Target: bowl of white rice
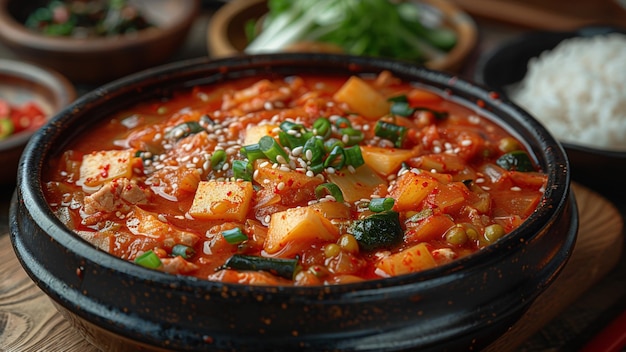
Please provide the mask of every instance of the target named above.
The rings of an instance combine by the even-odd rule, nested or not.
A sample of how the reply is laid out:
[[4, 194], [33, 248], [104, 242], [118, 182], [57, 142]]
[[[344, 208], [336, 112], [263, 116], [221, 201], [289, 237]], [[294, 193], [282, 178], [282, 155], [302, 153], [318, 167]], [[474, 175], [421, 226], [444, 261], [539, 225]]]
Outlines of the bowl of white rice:
[[591, 176], [615, 177], [626, 165], [626, 29], [594, 26], [570, 32], [530, 32], [503, 44], [479, 60], [474, 79], [504, 95], [531, 114], [541, 123], [564, 145], [574, 170], [573, 176], [583, 178]]

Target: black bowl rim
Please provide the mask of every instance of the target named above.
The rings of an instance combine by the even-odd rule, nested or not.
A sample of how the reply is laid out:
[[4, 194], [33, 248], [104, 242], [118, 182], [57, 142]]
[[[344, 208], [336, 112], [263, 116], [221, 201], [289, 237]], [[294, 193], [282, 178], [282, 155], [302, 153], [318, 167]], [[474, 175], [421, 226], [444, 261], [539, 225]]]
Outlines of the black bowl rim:
[[[604, 35], [612, 33], [621, 33], [626, 35], [626, 27], [598, 24], [593, 25], [589, 25], [567, 31], [535, 30], [521, 34], [493, 48], [479, 58], [474, 71], [473, 78], [478, 83], [486, 86], [506, 96], [506, 91], [503, 85], [497, 82], [493, 84], [487, 76], [487, 73], [490, 69], [490, 64], [501, 55], [506, 52], [512, 50], [516, 52], [519, 47], [532, 42], [538, 42], [546, 44], [541, 46], [541, 49], [535, 48], [539, 52], [531, 57], [536, 57], [543, 51], [552, 49], [558, 45], [562, 40], [578, 37], [589, 37], [597, 35]], [[618, 161], [626, 161], [626, 150], [602, 148], [598, 148], [584, 144], [579, 144], [563, 141], [561, 143], [567, 151], [575, 151], [617, 159]], [[525, 76], [528, 66], [520, 67], [520, 72], [522, 76], [519, 81], [503, 82], [501, 83], [507, 85], [518, 83]]]
[[[358, 291], [364, 293], [374, 289], [373, 294], [380, 294], [380, 289], [394, 290], [401, 289], [403, 285], [435, 280], [442, 282], [455, 279], [453, 274], [463, 270], [477, 270], [495, 261], [505, 248], [515, 248], [523, 246], [554, 220], [556, 212], [564, 207], [569, 200], [570, 180], [569, 162], [562, 145], [551, 136], [548, 131], [531, 116], [519, 107], [494, 95], [489, 89], [443, 72], [434, 71], [412, 63], [388, 59], [357, 57], [342, 55], [293, 53], [295, 54], [268, 54], [232, 57], [214, 60], [203, 58], [181, 61], [149, 69], [111, 82], [81, 97], [57, 115], [31, 138], [21, 158], [18, 173], [18, 188], [21, 198], [21, 202], [29, 214], [50, 237], [65, 247], [88, 258], [102, 267], [114, 271], [121, 271], [135, 279], [165, 286], [207, 291], [226, 287], [230, 290], [244, 290], [262, 293], [283, 292], [309, 297], [318, 295], [320, 291], [330, 294], [342, 294]], [[468, 92], [488, 107], [502, 109], [504, 113], [517, 115], [537, 134], [541, 134], [540, 147], [548, 150], [554, 160], [545, 160], [552, 163], [545, 193], [541, 200], [542, 206], [529, 217], [519, 228], [496, 243], [472, 255], [458, 259], [449, 264], [422, 272], [356, 283], [325, 286], [254, 286], [210, 281], [192, 277], [172, 275], [144, 268], [97, 249], [65, 227], [47, 206], [40, 183], [42, 164], [47, 155], [39, 148], [45, 148], [60, 133], [63, 119], [87, 107], [93, 102], [106, 96], [108, 101], [132, 90], [134, 84], [142, 84], [153, 90], [157, 84], [176, 76], [187, 75], [193, 77], [194, 71], [212, 69], [217, 73], [227, 67], [236, 72], [246, 67], [255, 67], [258, 74], [258, 68], [278, 66], [295, 61], [301, 65], [319, 62], [326, 64], [342, 64], [349, 63], [349, 67], [366, 67], [374, 71], [404, 69], [430, 82], [445, 83], [455, 89]], [[190, 87], [205, 80], [187, 80], [186, 84]]]

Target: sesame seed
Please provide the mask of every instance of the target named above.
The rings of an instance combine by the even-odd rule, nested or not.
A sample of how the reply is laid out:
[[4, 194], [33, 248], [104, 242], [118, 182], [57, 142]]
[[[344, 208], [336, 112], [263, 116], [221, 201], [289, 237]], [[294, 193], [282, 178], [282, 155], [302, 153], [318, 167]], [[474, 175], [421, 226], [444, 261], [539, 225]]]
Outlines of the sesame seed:
[[281, 183], [278, 183], [276, 187], [277, 187], [278, 190], [283, 190], [285, 187], [285, 183], [283, 182], [279, 182]]
[[285, 158], [281, 155], [278, 155], [276, 158], [277, 162], [281, 164], [287, 164], [287, 162]]
[[264, 218], [264, 222], [267, 224], [269, 224], [271, 220], [271, 216], [270, 215], [266, 215]]
[[472, 145], [472, 140], [464, 140], [460, 142], [461, 146], [468, 146]]
[[292, 155], [297, 157], [301, 155], [302, 154], [303, 146], [299, 146], [295, 148], [291, 151], [291, 153]]
[[307, 171], [306, 172], [306, 176], [309, 177], [313, 177], [316, 175], [312, 172], [314, 171], [309, 170]]
[[222, 171], [226, 171], [230, 168], [230, 164], [228, 163], [224, 163], [224, 165], [222, 167]]
[[523, 190], [521, 188], [517, 186], [514, 186], [509, 189], [512, 191], [519, 191]]
[[167, 220], [164, 214], [159, 214], [158, 217], [159, 220], [163, 222], [167, 222]]

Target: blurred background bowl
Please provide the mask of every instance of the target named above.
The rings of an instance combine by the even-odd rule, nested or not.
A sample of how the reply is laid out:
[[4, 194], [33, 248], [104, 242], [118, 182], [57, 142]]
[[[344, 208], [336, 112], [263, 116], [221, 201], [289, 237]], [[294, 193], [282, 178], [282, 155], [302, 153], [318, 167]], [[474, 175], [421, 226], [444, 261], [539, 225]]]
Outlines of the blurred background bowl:
[[[496, 47], [479, 58], [474, 74], [474, 79], [478, 82], [505, 95], [511, 86], [522, 81], [526, 74], [529, 61], [544, 52], [553, 49], [564, 40], [577, 37], [589, 37], [616, 32], [626, 34], [626, 29], [612, 26], [586, 26], [570, 31], [534, 31], [523, 34]], [[626, 150], [610, 150], [597, 147], [569, 142], [562, 142], [570, 160], [574, 179], [583, 183], [596, 187], [616, 188], [626, 190], [626, 186], [623, 181], [623, 170], [626, 163]], [[620, 181], [615, 183], [605, 181]]]
[[139, 31], [136, 35], [128, 35], [106, 38], [93, 38], [83, 39], [45, 36], [28, 29], [23, 24], [28, 15], [41, 6], [46, 5], [44, 1], [30, 0], [0, 0], [0, 40], [19, 57], [52, 68], [63, 74], [74, 82], [94, 84], [98, 84], [165, 62], [182, 44], [200, 8], [200, 0], [133, 0], [129, 2], [136, 5], [144, 16], [157, 27]]
[[[210, 22], [207, 34], [207, 43], [210, 55], [214, 57], [221, 57], [242, 54], [248, 43], [245, 31], [246, 25], [250, 20], [257, 20], [265, 15], [268, 11], [267, 0], [231, 0], [217, 11]], [[475, 48], [477, 40], [477, 30], [476, 25], [472, 18], [455, 5], [446, 0], [423, 0], [416, 2], [416, 6], [420, 6], [434, 16], [441, 16], [442, 24], [456, 32], [458, 40], [454, 48], [442, 57], [426, 62], [425, 66], [429, 68], [454, 73], [461, 69], [465, 60]], [[311, 49], [320, 51], [329, 50], [329, 46], [322, 45]], [[337, 48], [330, 48], [332, 52]]]
[[[56, 72], [33, 64], [11, 60], [0, 59], [0, 98], [14, 105], [22, 105], [26, 103], [33, 102], [37, 104], [49, 118], [70, 103], [76, 98], [76, 93], [73, 85], [63, 76]], [[10, 185], [15, 184], [16, 180], [18, 162], [25, 145], [35, 131], [31, 130], [25, 130], [0, 141], [0, 164], [3, 168], [0, 172], [0, 185]]]

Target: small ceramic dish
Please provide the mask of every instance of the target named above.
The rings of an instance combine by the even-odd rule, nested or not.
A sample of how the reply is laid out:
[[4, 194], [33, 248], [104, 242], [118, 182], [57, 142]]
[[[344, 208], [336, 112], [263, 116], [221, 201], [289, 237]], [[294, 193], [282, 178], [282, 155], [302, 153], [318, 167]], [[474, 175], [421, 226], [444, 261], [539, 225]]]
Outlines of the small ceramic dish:
[[[553, 49], [564, 40], [577, 37], [589, 37], [616, 32], [626, 34], [626, 29], [622, 28], [603, 26], [588, 26], [576, 30], [559, 32], [553, 31], [535, 31], [524, 34], [502, 44], [480, 58], [475, 70], [474, 79], [506, 96], [508, 88], [524, 79], [526, 74], [529, 61], [544, 52]], [[622, 179], [623, 167], [626, 163], [626, 150], [609, 150], [571, 142], [562, 141], [567, 153], [573, 169], [573, 178], [596, 187], [601, 186], [597, 181], [602, 180], [601, 184], [609, 184], [613, 187], [623, 187], [623, 182], [613, 183], [605, 181]]]
[[[221, 57], [239, 54], [243, 52], [248, 43], [245, 31], [247, 21], [259, 19], [267, 13], [268, 9], [266, 0], [235, 0], [229, 2], [218, 10], [212, 18], [207, 33], [209, 54], [215, 57]], [[430, 13], [435, 17], [440, 18], [443, 25], [455, 31], [458, 37], [458, 41], [455, 47], [445, 56], [426, 62], [425, 66], [431, 69], [441, 70], [451, 72], [457, 72], [461, 69], [465, 59], [475, 47], [477, 40], [477, 28], [472, 18], [450, 2], [439, 0], [425, 0], [415, 4], [422, 7], [425, 13]], [[337, 53], [337, 48], [322, 44], [307, 47], [301, 51], [319, 51], [330, 50], [330, 52]], [[291, 51], [301, 50], [294, 47]]]
[[[70, 103], [76, 98], [75, 88], [65, 77], [51, 70], [32, 64], [12, 60], [0, 59], [0, 98], [14, 105], [21, 105], [32, 102], [38, 105], [49, 118]], [[0, 163], [3, 167], [0, 173], [0, 184], [15, 184], [18, 161], [25, 145], [35, 131], [31, 130], [26, 130], [21, 132], [13, 134], [7, 138], [0, 141]]]
[[136, 35], [79, 39], [77, 38], [45, 36], [26, 28], [23, 24], [28, 15], [41, 6], [41, 2], [35, 1], [0, 0], [0, 40], [19, 57], [41, 64], [56, 70], [75, 82], [81, 83], [98, 84], [162, 63], [174, 53], [183, 43], [197, 13], [200, 5], [199, 0], [139, 0], [133, 2], [150, 22], [154, 23], [155, 27], [139, 31]]

